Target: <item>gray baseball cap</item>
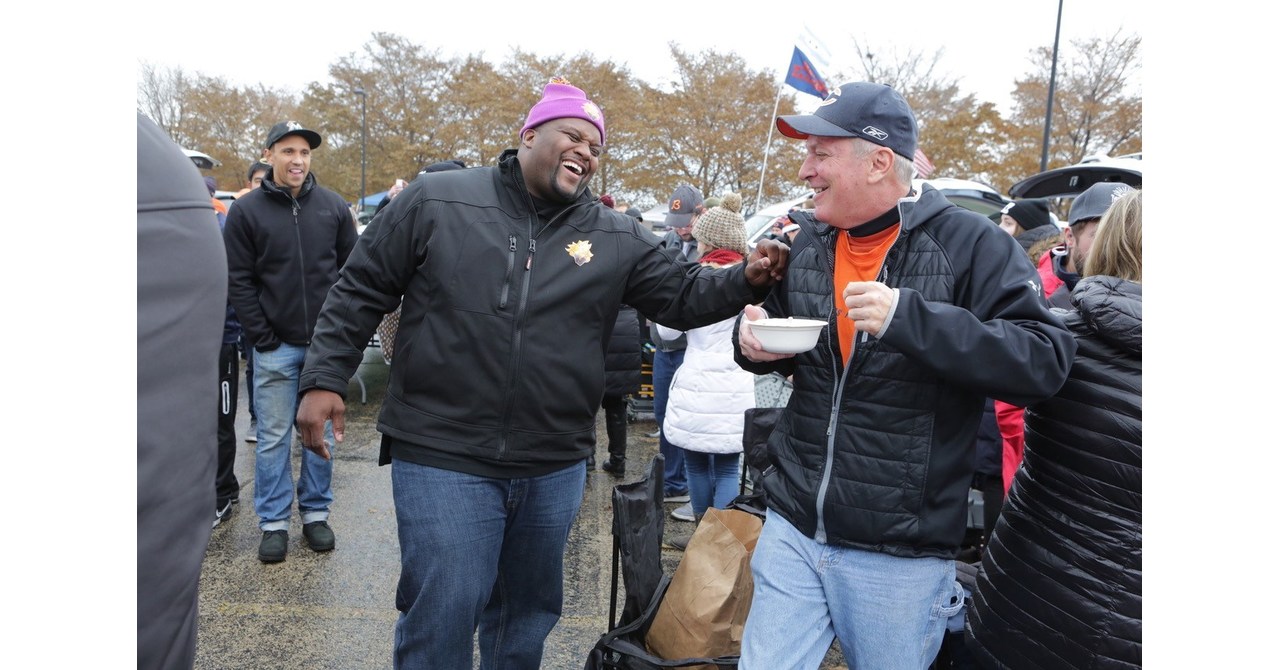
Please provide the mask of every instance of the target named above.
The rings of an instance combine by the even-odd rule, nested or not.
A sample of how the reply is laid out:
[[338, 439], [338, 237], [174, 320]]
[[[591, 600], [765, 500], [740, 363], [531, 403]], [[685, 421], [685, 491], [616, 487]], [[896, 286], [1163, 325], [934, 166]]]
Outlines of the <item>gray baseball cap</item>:
[[665, 221], [665, 225], [670, 228], [681, 228], [690, 225], [692, 219], [698, 208], [702, 206], [704, 202], [703, 196], [697, 188], [686, 184], [678, 187], [671, 196], [668, 207], [668, 211]]
[[1094, 184], [1078, 195], [1072, 202], [1068, 217], [1069, 226], [1073, 226], [1079, 223], [1101, 218], [1109, 208], [1112, 203], [1135, 189], [1131, 186], [1121, 182], [1100, 182]]

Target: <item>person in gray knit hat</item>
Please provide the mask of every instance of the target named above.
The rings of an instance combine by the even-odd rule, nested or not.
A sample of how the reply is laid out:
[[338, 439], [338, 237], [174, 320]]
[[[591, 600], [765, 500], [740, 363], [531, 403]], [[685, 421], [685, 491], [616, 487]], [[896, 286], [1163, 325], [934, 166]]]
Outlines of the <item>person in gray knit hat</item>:
[[[683, 450], [693, 521], [696, 525], [709, 507], [725, 509], [739, 492], [739, 458], [742, 451], [743, 413], [755, 405], [754, 375], [741, 368], [734, 360], [732, 335], [736, 322], [736, 316], [717, 323], [688, 330], [685, 358], [672, 383], [662, 430], [664, 439]], [[698, 240], [701, 265], [720, 268], [741, 264], [747, 252], [745, 225], [741, 214], [742, 198], [737, 192], [723, 195], [720, 204], [705, 211], [693, 224], [693, 236]], [[683, 551], [693, 535], [689, 532], [672, 536], [667, 542], [670, 547]], [[657, 324], [658, 335], [669, 341], [685, 332]]]
[[740, 212], [742, 205], [742, 198], [740, 194], [730, 192], [722, 196], [721, 203], [709, 209], [696, 220], [693, 227], [693, 237], [698, 241], [701, 252], [705, 254], [714, 249], [724, 249], [745, 256], [748, 250], [747, 245], [744, 219]]

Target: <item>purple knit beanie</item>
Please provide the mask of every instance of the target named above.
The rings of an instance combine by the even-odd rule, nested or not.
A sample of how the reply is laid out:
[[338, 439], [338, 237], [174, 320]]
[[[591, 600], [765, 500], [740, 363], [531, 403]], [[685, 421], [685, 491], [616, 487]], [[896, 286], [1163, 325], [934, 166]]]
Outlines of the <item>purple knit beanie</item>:
[[604, 143], [605, 131], [603, 112], [597, 105], [588, 99], [583, 91], [573, 86], [565, 78], [555, 77], [545, 87], [542, 99], [530, 109], [526, 122], [518, 134], [522, 137], [525, 131], [548, 121], [559, 118], [579, 118], [591, 122], [599, 130], [602, 144]]

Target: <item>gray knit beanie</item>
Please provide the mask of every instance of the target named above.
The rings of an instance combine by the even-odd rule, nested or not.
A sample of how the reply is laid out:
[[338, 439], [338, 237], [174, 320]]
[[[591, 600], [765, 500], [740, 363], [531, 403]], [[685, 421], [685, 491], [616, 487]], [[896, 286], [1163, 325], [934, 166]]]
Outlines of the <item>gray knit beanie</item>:
[[738, 252], [744, 256], [748, 253], [744, 218], [741, 214], [742, 195], [731, 192], [722, 196], [720, 205], [710, 208], [699, 217], [693, 227], [692, 234], [699, 242], [704, 242], [713, 246]]

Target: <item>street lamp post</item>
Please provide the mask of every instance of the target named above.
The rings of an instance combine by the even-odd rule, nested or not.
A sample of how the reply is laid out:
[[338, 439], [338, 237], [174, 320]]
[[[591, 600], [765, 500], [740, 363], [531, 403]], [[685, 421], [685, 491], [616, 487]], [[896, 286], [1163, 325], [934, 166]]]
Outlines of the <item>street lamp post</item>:
[[361, 178], [359, 206], [359, 210], [356, 216], [362, 216], [365, 209], [366, 181], [366, 145], [367, 137], [366, 114], [366, 106], [367, 96], [365, 90], [361, 87], [357, 87], [353, 92], [361, 97]]
[[1052, 55], [1052, 63], [1048, 89], [1047, 106], [1040, 166], [1040, 172], [1047, 171], [1048, 155], [1051, 135], [1052, 111], [1054, 99], [1058, 52], [1062, 12], [1064, 0], [1059, 0], [1056, 30]]

